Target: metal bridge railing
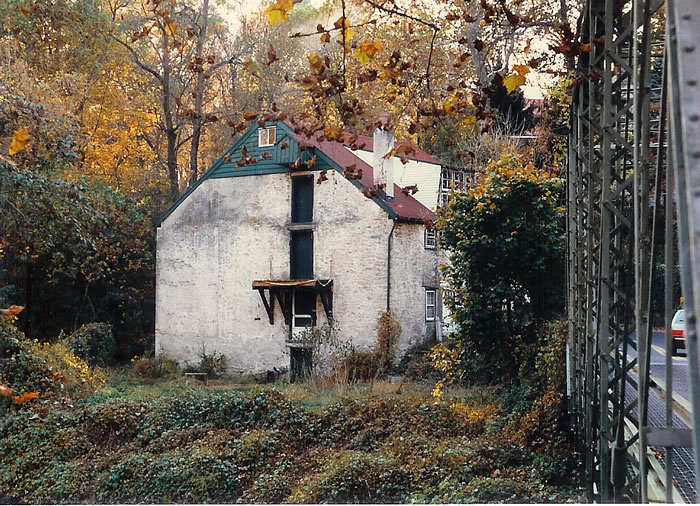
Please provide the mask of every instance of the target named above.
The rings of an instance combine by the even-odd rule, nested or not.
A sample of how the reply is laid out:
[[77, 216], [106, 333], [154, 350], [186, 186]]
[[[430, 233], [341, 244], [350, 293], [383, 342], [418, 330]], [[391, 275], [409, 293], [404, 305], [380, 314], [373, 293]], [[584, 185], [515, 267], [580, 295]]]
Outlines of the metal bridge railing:
[[[700, 77], [700, 0], [588, 0], [582, 28], [582, 39], [592, 50], [579, 56], [578, 71], [585, 77], [574, 98], [569, 142], [567, 202], [569, 348], [571, 410], [577, 422], [580, 449], [583, 454], [588, 497], [599, 502], [697, 501], [700, 400], [697, 335], [700, 330]], [[673, 293], [674, 272], [680, 266], [684, 299], [687, 359], [672, 358], [671, 320], [679, 302]], [[662, 308], [665, 329], [654, 333], [651, 321]], [[663, 309], [657, 302], [663, 293]], [[657, 274], [663, 268], [663, 282]]]

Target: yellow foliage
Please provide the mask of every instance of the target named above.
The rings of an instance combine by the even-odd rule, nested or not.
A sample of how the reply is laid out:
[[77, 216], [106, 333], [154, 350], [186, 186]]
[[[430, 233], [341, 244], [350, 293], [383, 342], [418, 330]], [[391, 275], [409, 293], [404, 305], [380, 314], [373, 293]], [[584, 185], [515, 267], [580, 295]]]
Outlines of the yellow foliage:
[[268, 17], [270, 25], [274, 25], [284, 20], [286, 23], [288, 20], [288, 15], [293, 7], [293, 0], [278, 0], [276, 3], [267, 8], [264, 12]]
[[373, 59], [377, 52], [382, 49], [382, 45], [380, 41], [376, 41], [369, 43], [361, 43], [359, 47], [354, 51], [354, 57], [363, 64], [366, 64]]
[[[562, 180], [553, 173], [535, 168], [531, 160], [524, 164], [523, 155], [504, 151], [498, 161], [491, 162], [485, 173], [469, 191], [469, 198], [476, 201], [475, 208], [479, 213], [486, 209], [495, 210], [496, 206], [487, 195], [492, 195], [492, 190], [496, 187], [501, 191], [508, 192], [511, 186], [524, 182], [529, 182], [537, 185], [552, 184], [556, 187], [562, 184]], [[552, 204], [557, 196], [550, 190], [546, 190], [540, 199], [545, 203]]]
[[97, 368], [91, 369], [85, 361], [75, 355], [62, 340], [50, 345], [47, 343], [41, 344], [36, 341], [27, 343], [30, 352], [44, 359], [51, 370], [59, 372], [54, 381], [61, 381], [69, 393], [84, 397], [94, 394], [104, 386], [105, 378], [104, 370]]
[[20, 128], [14, 131], [9, 149], [8, 154], [13, 155], [21, 151], [27, 147], [31, 140], [30, 136], [28, 132], [25, 128]]
[[467, 117], [462, 120], [462, 124], [467, 127], [476, 123], [477, 119], [476, 116], [472, 115]]
[[438, 401], [442, 399], [442, 390], [445, 385], [454, 383], [455, 379], [455, 373], [458, 369], [460, 356], [462, 352], [462, 342], [457, 342], [451, 349], [443, 343], [436, 344], [429, 352], [428, 357], [431, 360], [433, 368], [442, 374], [443, 379], [437, 382], [432, 392], [433, 397]]
[[171, 36], [175, 36], [177, 32], [176, 25], [172, 22], [167, 22], [165, 26], [165, 31], [167, 35]]
[[526, 80], [524, 76], [517, 74], [512, 74], [504, 78], [503, 83], [509, 94], [519, 86], [525, 84]]
[[319, 72], [322, 66], [322, 62], [320, 57], [315, 53], [310, 53], [307, 57], [310, 66], [313, 71]]
[[519, 86], [525, 84], [526, 80], [525, 76], [530, 72], [530, 67], [526, 65], [514, 65], [513, 70], [515, 73], [508, 76], [504, 78], [503, 83], [509, 93], [516, 89]]
[[462, 402], [454, 402], [450, 407], [457, 413], [462, 416], [471, 424], [475, 424], [484, 425], [489, 422], [496, 420], [500, 412], [500, 406], [493, 404], [468, 405]]
[[355, 34], [355, 30], [349, 27], [345, 29], [345, 42], [349, 42], [354, 36]]
[[344, 30], [345, 42], [349, 42], [355, 35], [355, 30], [351, 28], [348, 19], [341, 16], [334, 24], [335, 28], [341, 29], [341, 33], [340, 37], [342, 38]]

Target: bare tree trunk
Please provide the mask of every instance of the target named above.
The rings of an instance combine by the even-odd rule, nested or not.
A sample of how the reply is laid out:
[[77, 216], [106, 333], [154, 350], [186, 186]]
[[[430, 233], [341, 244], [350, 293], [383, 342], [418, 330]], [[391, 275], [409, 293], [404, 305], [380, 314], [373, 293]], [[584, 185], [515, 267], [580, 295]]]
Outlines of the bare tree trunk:
[[[198, 154], [202, 130], [204, 122], [202, 107], [205, 80], [203, 71], [198, 73], [195, 88], [194, 106], [195, 116], [192, 123], [193, 127], [190, 152], [190, 173], [189, 184], [193, 184], [199, 178], [198, 169]], [[208, 22], [208, 10], [209, 0], [203, 0], [201, 15], [201, 25], [198, 36], [195, 57], [201, 61], [205, 42]]]
[[162, 64], [163, 68], [162, 81], [162, 103], [167, 143], [167, 165], [172, 199], [176, 200], [179, 195], [178, 175], [177, 164], [177, 129], [173, 121], [173, 113], [171, 104], [170, 75], [170, 57], [168, 45], [169, 36], [163, 29], [162, 43]]

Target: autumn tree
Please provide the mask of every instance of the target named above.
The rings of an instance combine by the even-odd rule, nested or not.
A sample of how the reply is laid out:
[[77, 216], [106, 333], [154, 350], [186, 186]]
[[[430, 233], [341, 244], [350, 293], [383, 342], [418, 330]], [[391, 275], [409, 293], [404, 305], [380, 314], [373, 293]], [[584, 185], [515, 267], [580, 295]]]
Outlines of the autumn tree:
[[[324, 46], [310, 53], [308, 70], [295, 76], [295, 80], [311, 97], [318, 130], [329, 124], [355, 130], [372, 129], [379, 112], [391, 110], [392, 126], [400, 133], [416, 136], [427, 130], [438, 128], [451, 117], [479, 124], [483, 132], [488, 129], [492, 114], [491, 96], [505, 88], [507, 96], [525, 83], [529, 72], [536, 70], [557, 73], [550, 65], [557, 63], [562, 70], [573, 64], [572, 56], [590, 50], [590, 45], [582, 44], [574, 27], [577, 10], [566, 0], [556, 2], [534, 1], [511, 4], [501, 0], [463, 3], [447, 0], [436, 2], [412, 2], [409, 6], [392, 0], [336, 1], [337, 20], [317, 25], [317, 35]], [[290, 0], [278, 0], [266, 10], [272, 24], [283, 21], [295, 7]], [[548, 46], [532, 42], [538, 38], [548, 40]], [[290, 37], [313, 35], [291, 32]]]
[[0, 158], [0, 213], [4, 217], [0, 223], [0, 285], [3, 304], [21, 302], [25, 307], [21, 319], [26, 335], [43, 339], [58, 335], [61, 330], [72, 331], [84, 323], [98, 321], [111, 323], [120, 342], [124, 357], [143, 350], [153, 326], [154, 288], [154, 236], [147, 206], [108, 188], [90, 185], [83, 181], [75, 183], [34, 173]]
[[559, 207], [557, 200], [562, 189], [562, 181], [549, 173], [538, 170], [520, 155], [504, 153], [498, 161], [492, 163], [478, 186], [470, 191], [455, 193], [446, 207], [441, 210], [438, 224], [441, 244], [450, 255], [450, 262], [444, 269], [444, 274], [456, 296], [447, 301], [459, 329], [458, 339], [462, 341], [467, 371], [493, 379], [515, 373], [537, 336], [543, 322], [563, 311], [565, 246], [563, 227], [563, 209]]

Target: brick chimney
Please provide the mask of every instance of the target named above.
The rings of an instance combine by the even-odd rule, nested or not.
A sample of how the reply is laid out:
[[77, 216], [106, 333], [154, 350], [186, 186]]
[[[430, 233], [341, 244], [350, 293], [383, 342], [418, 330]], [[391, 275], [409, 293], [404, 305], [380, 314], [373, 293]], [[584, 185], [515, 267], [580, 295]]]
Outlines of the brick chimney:
[[374, 184], [379, 187], [383, 187], [387, 197], [394, 198], [394, 192], [393, 156], [387, 156], [394, 148], [394, 133], [389, 129], [388, 122], [388, 115], [385, 113], [380, 116], [381, 126], [375, 129], [373, 137], [373, 147], [374, 161], [373, 166], [374, 180]]

